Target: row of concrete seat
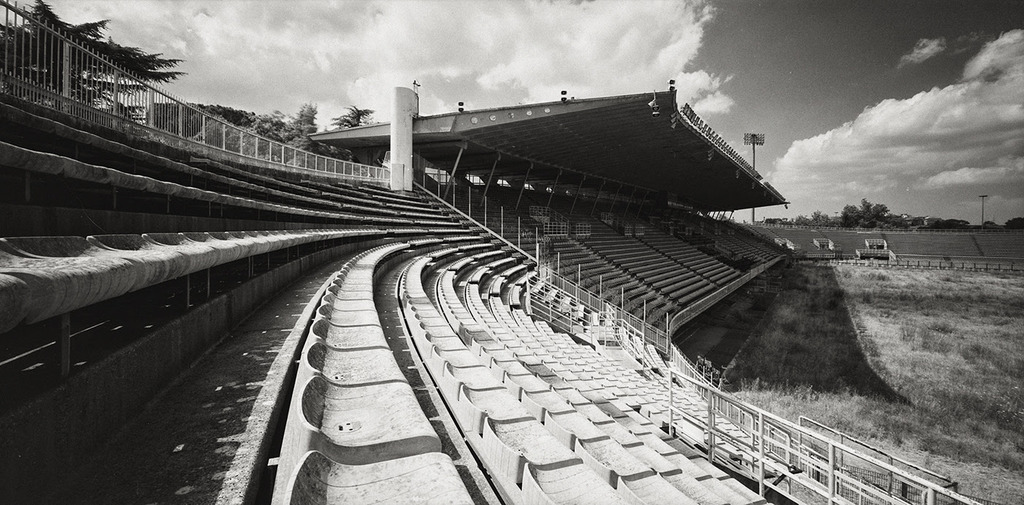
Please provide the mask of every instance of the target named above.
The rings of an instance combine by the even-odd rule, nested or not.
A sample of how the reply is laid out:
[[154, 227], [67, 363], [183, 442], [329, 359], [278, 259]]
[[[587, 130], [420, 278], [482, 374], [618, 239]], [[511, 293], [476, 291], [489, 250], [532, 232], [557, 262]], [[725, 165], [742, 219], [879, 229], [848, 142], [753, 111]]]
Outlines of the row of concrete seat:
[[423, 284], [424, 272], [427, 263], [459, 251], [451, 250], [416, 261], [407, 272], [404, 283], [404, 316], [411, 331], [413, 341], [446, 402], [465, 433], [466, 440], [491, 477], [496, 487], [506, 502], [516, 504], [565, 503], [626, 503], [627, 499], [585, 466], [582, 459], [540, 424], [495, 374], [496, 369], [481, 364], [478, 353], [471, 351], [428, 297]]
[[[509, 333], [492, 334], [478, 324], [476, 317], [487, 320], [479, 301], [484, 298], [501, 300], [493, 278], [486, 281], [478, 272], [484, 267], [463, 268], [473, 263], [474, 259], [459, 260], [448, 268], [466, 271], [457, 281], [454, 271], [448, 271], [440, 276], [439, 303], [453, 329], [457, 326], [461, 341], [469, 341], [471, 353], [487, 358], [493, 376], [505, 378], [501, 384], [519, 398], [522, 406], [566, 447], [571, 449], [598, 475], [632, 501], [663, 502], [667, 500], [692, 503], [693, 499], [679, 494], [686, 488], [690, 495], [702, 496], [705, 503], [725, 503], [707, 498], [706, 484], [686, 476], [645, 444], [621, 443], [627, 436], [615, 427], [625, 423], [637, 428], [640, 423], [651, 425], [630, 407], [616, 399], [617, 407], [602, 397], [602, 389], [588, 387], [583, 391], [577, 390], [547, 368], [551, 364], [557, 369], [548, 348], [536, 340], [525, 344]], [[582, 368], [591, 365], [583, 355], [575, 354], [577, 361], [564, 367], [575, 366], [580, 374], [595, 374], [599, 368], [611, 368], [613, 363], [597, 361], [589, 371]], [[503, 280], [514, 277], [524, 282], [527, 276], [517, 275], [516, 267], [494, 260], [491, 265], [505, 269], [498, 278]], [[562, 346], [557, 352], [567, 356], [578, 352], [578, 346], [570, 341], [553, 344], [549, 338], [548, 345]], [[613, 425], [612, 417], [599, 418], [599, 412], [614, 411], [623, 417]], [[676, 459], [684, 457], [666, 443], [658, 447]], [[456, 283], [467, 290], [478, 290], [478, 296], [456, 293]], [[492, 319], [486, 327], [490, 329], [498, 324]], [[650, 431], [647, 438], [661, 439]], [[594, 407], [596, 401], [605, 408]], [[583, 407], [589, 415], [575, 407]], [[412, 271], [408, 278], [416, 278]]]
[[438, 243], [440, 238], [385, 245], [362, 252], [347, 262], [330, 280], [304, 342], [279, 460], [274, 504], [381, 503], [473, 503], [451, 459], [441, 452], [440, 440], [419, 405], [415, 395], [386, 342], [373, 299], [374, 272], [380, 262], [405, 248]]
[[131, 190], [198, 202], [290, 215], [382, 225], [406, 225], [413, 224], [431, 226], [450, 224], [449, 220], [421, 215], [411, 219], [403, 217], [396, 211], [380, 211], [381, 207], [377, 206], [377, 211], [368, 215], [367, 208], [348, 210], [343, 206], [337, 210], [319, 210], [305, 206], [287, 205], [221, 193], [161, 180], [142, 175], [131, 174], [107, 167], [85, 163], [53, 154], [34, 151], [0, 141], [0, 166], [23, 170], [30, 173], [49, 175], [126, 190]]
[[[465, 283], [466, 294], [461, 297], [467, 303], [475, 321], [480, 322], [497, 338], [511, 337], [533, 352], [543, 350], [549, 360], [534, 368], [550, 375], [537, 374], [558, 390], [560, 385], [568, 384], [577, 389], [577, 393], [610, 400], [625, 402], [624, 410], [631, 408], [637, 409], [662, 425], [668, 420], [664, 418], [667, 399], [658, 384], [645, 384], [641, 378], [588, 348], [581, 347], [564, 335], [553, 332], [543, 324], [518, 325], [519, 321], [530, 321], [524, 314], [517, 318], [512, 316], [500, 297], [491, 295], [495, 290], [493, 284], [504, 280], [504, 274], [497, 274], [490, 279], [492, 285]], [[732, 502], [759, 502], [760, 498], [730, 479], [726, 482], [708, 480], [711, 475], [704, 473], [704, 485], [694, 488], [691, 480], [689, 491], [708, 499], [701, 489], [709, 487]], [[641, 456], [646, 463], [660, 460], [632, 444], [637, 441], [624, 437], [619, 437], [634, 455]], [[693, 404], [692, 413], [697, 415], [702, 407]], [[482, 269], [500, 265], [493, 264], [477, 267], [477, 272]], [[670, 470], [668, 475], [675, 476], [677, 470]], [[649, 440], [659, 439], [652, 435]]]
[[240, 259], [303, 244], [345, 237], [396, 236], [423, 233], [423, 228], [385, 229], [370, 227], [357, 227], [350, 229], [312, 229], [306, 230], [131, 234], [53, 237], [0, 237], [0, 334], [23, 322], [30, 324], [153, 285]]
[[[178, 183], [194, 189], [216, 187], [224, 196], [244, 194], [254, 201], [272, 204], [284, 204], [311, 211], [319, 210], [344, 212], [346, 216], [383, 217], [425, 220], [436, 220], [440, 217], [436, 213], [409, 205], [395, 204], [392, 199], [383, 197], [365, 198], [366, 192], [335, 187], [325, 184], [326, 191], [231, 166], [204, 158], [191, 158], [187, 164], [139, 149], [45, 118], [31, 114], [6, 104], [0, 104], [0, 119], [22, 126], [22, 134], [12, 139], [31, 148], [34, 138], [44, 136], [57, 138], [66, 146], [75, 145], [76, 157], [102, 158], [107, 167], [130, 165], [134, 174], [149, 175], [156, 181], [172, 184]], [[166, 191], [177, 190], [176, 197], [184, 193], [174, 186], [162, 186], [147, 180], [120, 177], [116, 172], [107, 172], [107, 178], [120, 187], [129, 187], [132, 182], [145, 181], [150, 187]], [[89, 174], [84, 174], [77, 170], [67, 170], [65, 176], [88, 179]], [[240, 204], [244, 202], [223, 200], [214, 203]], [[187, 198], [202, 194], [185, 192]], [[35, 136], [25, 133], [36, 132]]]

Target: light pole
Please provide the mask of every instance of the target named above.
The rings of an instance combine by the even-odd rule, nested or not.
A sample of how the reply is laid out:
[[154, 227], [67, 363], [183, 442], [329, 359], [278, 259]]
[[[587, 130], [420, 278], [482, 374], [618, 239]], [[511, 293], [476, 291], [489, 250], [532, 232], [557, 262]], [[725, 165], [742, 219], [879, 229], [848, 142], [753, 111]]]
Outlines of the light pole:
[[[752, 167], [756, 173], [756, 145], [763, 145], [765, 140], [765, 134], [761, 133], [744, 133], [744, 145], [752, 145]], [[755, 211], [756, 207], [752, 207], [751, 225], [753, 225], [755, 221]]]
[[981, 199], [982, 206], [981, 215], [981, 229], [984, 230], [985, 226], [985, 220], [984, 216], [985, 214], [984, 210], [985, 206], [985, 200], [989, 195], [985, 194], [987, 195], [978, 195]]

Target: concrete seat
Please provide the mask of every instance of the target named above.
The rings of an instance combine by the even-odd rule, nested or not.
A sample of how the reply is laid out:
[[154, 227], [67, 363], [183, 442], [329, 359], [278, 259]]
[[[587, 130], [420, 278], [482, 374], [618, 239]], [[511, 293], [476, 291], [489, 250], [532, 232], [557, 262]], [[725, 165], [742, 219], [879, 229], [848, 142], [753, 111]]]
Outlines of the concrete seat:
[[[30, 324], [126, 293], [135, 285], [138, 267], [130, 261], [116, 256], [78, 256], [92, 246], [82, 237], [46, 237], [36, 243], [30, 238], [0, 238], [0, 273], [17, 278], [24, 283], [24, 289], [17, 283], [9, 283], [12, 289], [17, 289], [26, 295], [21, 309], [26, 323]], [[39, 254], [23, 250], [17, 246], [27, 247]], [[50, 243], [36, 250], [33, 245], [42, 246], [43, 241]]]
[[284, 496], [290, 497], [289, 504], [324, 505], [339, 503], [358, 505], [364, 504], [390, 503], [471, 505], [473, 501], [450, 458], [442, 453], [429, 453], [364, 465], [350, 465], [334, 462], [318, 451], [310, 451], [303, 456], [295, 475], [291, 478]]
[[224, 259], [231, 255], [208, 245], [191, 240], [181, 233], [154, 233], [141, 235], [146, 239], [158, 246], [162, 246], [168, 250], [177, 252], [188, 258], [188, 266], [185, 273], [191, 273], [203, 270], [224, 263]]
[[398, 366], [390, 349], [370, 348], [330, 353], [326, 358], [323, 372], [325, 377], [331, 382], [340, 386], [347, 386], [351, 387], [389, 382], [397, 382], [406, 383], [406, 378]]
[[364, 464], [424, 453], [440, 451], [440, 440], [421, 410], [414, 394], [407, 384], [394, 382], [353, 387], [341, 387], [322, 380], [315, 380], [306, 388], [323, 396], [323, 409], [319, 416], [319, 423], [308, 420], [321, 431], [338, 450], [330, 456], [336, 461], [348, 464]]
[[24, 281], [14, 276], [8, 275], [0, 274], [0, 333], [6, 332], [21, 323], [25, 316], [25, 303], [29, 296], [29, 285]]
[[87, 241], [97, 249], [127, 259], [140, 267], [132, 291], [177, 278], [186, 273], [190, 262], [182, 253], [161, 247], [139, 235], [120, 234], [118, 235], [97, 235], [86, 237]]
[[243, 258], [246, 251], [243, 247], [238, 247], [234, 241], [234, 237], [228, 236], [226, 232], [183, 232], [183, 235], [190, 240], [222, 251], [220, 257], [223, 262], [226, 263]]
[[315, 335], [324, 340], [327, 346], [336, 350], [356, 350], [374, 348], [389, 349], [382, 329], [378, 326], [373, 325], [357, 326], [335, 326], [326, 318], [318, 316], [314, 321], [311, 327], [311, 334]]
[[606, 504], [611, 505], [629, 503], [613, 489], [605, 484], [591, 471], [580, 463], [556, 467], [541, 468], [527, 465], [523, 488], [524, 502], [529, 503], [542, 503], [582, 505], [591, 504]]

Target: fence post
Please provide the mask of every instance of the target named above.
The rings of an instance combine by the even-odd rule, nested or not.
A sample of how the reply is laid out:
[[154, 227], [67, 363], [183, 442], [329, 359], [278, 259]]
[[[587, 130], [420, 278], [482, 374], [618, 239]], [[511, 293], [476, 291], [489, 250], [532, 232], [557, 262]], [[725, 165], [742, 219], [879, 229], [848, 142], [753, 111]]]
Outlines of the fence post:
[[[68, 98], [72, 98], [71, 87], [71, 54], [72, 48], [70, 42], [66, 41], [63, 41], [63, 53], [62, 62], [63, 66], [62, 71], [62, 96]], [[148, 109], [151, 115], [152, 107], [152, 91], [150, 88], [150, 107]]]
[[828, 496], [828, 505], [833, 505], [835, 501], [836, 481], [835, 466], [836, 454], [836, 449], [834, 444], [830, 442], [828, 445], [828, 463], [829, 465], [828, 480], [829, 491]]
[[155, 91], [150, 87], [147, 91], [147, 126], [153, 127], [155, 124]]
[[715, 415], [713, 405], [714, 397], [710, 390], [707, 390], [707, 420], [708, 442], [707, 455], [708, 461], [713, 464], [714, 460], [715, 439], [714, 434]]
[[759, 441], [758, 446], [758, 489], [759, 495], [764, 496], [766, 491], [764, 482], [765, 474], [765, 467], [764, 463], [765, 455], [765, 432], [763, 411], [758, 410], [757, 412]]
[[674, 436], [674, 413], [673, 374], [673, 370], [670, 366], [667, 375], [669, 394], [669, 415], [668, 426], [669, 430], [668, 432], [670, 436]]
[[521, 245], [521, 217], [517, 215], [517, 247], [522, 248]]

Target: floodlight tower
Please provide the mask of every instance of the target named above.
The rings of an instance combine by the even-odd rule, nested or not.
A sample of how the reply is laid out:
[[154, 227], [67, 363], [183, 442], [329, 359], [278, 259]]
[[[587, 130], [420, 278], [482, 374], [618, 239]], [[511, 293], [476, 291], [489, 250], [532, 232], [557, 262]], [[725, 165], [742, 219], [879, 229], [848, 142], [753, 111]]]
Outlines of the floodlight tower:
[[[744, 133], [744, 145], [752, 145], [752, 166], [756, 172], [756, 146], [764, 144], [765, 136], [763, 133]], [[755, 211], [756, 207], [752, 207], [752, 211], [751, 224], [754, 224], [755, 220]]]
[[987, 195], [978, 195], [981, 199], [981, 229], [984, 230], [985, 226], [985, 219], [984, 215], [985, 215], [984, 209], [985, 204], [985, 200], [989, 195], [985, 194]]

